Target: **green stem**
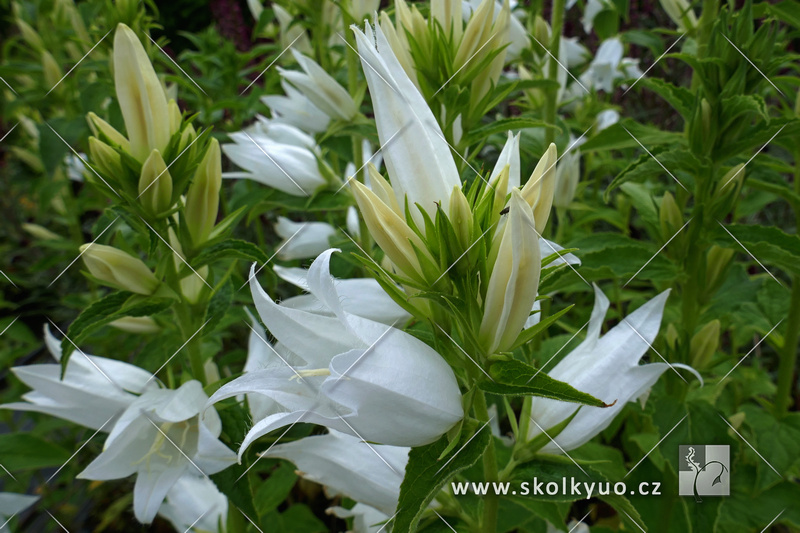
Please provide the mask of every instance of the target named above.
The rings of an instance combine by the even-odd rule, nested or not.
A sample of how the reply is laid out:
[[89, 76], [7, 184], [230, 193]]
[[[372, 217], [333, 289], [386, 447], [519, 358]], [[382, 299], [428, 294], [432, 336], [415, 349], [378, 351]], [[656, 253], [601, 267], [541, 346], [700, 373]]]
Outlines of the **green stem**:
[[[560, 40], [563, 28], [565, 5], [565, 0], [554, 0], [552, 5], [551, 26], [551, 41], [549, 45], [550, 55], [548, 74], [548, 79], [556, 81], [559, 67], [557, 60], [559, 56]], [[556, 119], [558, 87], [548, 89], [545, 111], [545, 119], [548, 124], [555, 125]], [[545, 145], [547, 146], [555, 140], [555, 131], [551, 128], [547, 128], [545, 134]]]
[[[792, 290], [783, 348], [780, 354], [780, 358], [775, 406], [776, 416], [780, 417], [784, 415], [791, 404], [793, 396], [793, 388], [798, 349], [800, 340], [800, 275], [794, 275], [792, 279]], [[795, 192], [800, 194], [800, 150], [795, 152], [794, 186]], [[795, 210], [796, 222], [796, 232], [800, 234], [800, 211]]]
[[191, 305], [184, 303], [176, 306], [176, 312], [179, 327], [184, 338], [190, 339], [185, 346], [184, 349], [190, 361], [191, 372], [194, 378], [206, 385], [206, 378], [203, 359], [201, 351], [200, 340], [201, 335], [197, 331], [199, 325], [191, 318], [194, 314]]
[[[491, 491], [487, 491], [484, 501], [482, 528], [483, 533], [496, 533], [499, 500], [496, 494]], [[489, 483], [498, 481], [498, 468], [493, 436], [483, 456], [484, 481]], [[489, 417], [484, 391], [478, 390], [475, 395], [474, 404], [473, 403], [474, 412], [478, 420], [485, 423], [489, 421]]]

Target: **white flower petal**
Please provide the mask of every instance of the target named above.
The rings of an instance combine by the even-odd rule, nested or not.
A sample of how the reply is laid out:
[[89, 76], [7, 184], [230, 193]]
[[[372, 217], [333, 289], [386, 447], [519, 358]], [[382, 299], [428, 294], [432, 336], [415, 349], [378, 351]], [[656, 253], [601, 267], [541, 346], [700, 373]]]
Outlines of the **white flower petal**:
[[400, 486], [408, 459], [409, 448], [381, 445], [368, 445], [356, 437], [339, 432], [333, 431], [326, 435], [307, 437], [294, 442], [274, 446], [265, 456], [282, 458], [293, 462], [302, 473], [303, 477], [324, 485], [335, 494], [342, 494], [352, 499], [380, 510], [390, 515], [394, 514], [400, 493]]

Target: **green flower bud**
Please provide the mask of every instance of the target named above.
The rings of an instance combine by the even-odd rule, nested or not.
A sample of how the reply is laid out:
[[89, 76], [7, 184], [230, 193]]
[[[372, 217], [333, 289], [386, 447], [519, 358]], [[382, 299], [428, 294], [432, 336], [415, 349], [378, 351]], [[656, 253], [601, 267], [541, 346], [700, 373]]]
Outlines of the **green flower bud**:
[[473, 223], [473, 216], [467, 199], [460, 187], [455, 186], [450, 197], [450, 202], [448, 211], [450, 220], [462, 249], [465, 250], [471, 245], [471, 231]]
[[63, 76], [62, 70], [52, 55], [47, 51], [42, 51], [42, 64], [45, 83], [49, 89], [53, 89], [59, 83]]
[[172, 206], [172, 178], [161, 155], [158, 150], [153, 150], [143, 165], [138, 185], [139, 199], [146, 210], [155, 215], [162, 213], [167, 210]]
[[127, 253], [113, 247], [97, 244], [85, 244], [80, 247], [83, 260], [90, 273], [98, 280], [103, 283], [116, 288], [144, 295], [150, 295], [157, 289], [160, 283], [147, 266], [139, 259], [134, 257]]
[[111, 177], [116, 177], [122, 175], [123, 171], [121, 157], [118, 152], [108, 145], [94, 137], [89, 137], [89, 151], [91, 162], [102, 174]]
[[691, 366], [696, 369], [701, 370], [707, 366], [719, 344], [720, 326], [720, 321], [716, 319], [706, 324], [691, 340], [690, 347]]
[[212, 139], [204, 156], [196, 171], [186, 196], [185, 219], [194, 244], [198, 245], [206, 241], [216, 221], [219, 202], [219, 193], [222, 181], [221, 170], [221, 157], [219, 144], [216, 139]]
[[708, 250], [706, 261], [706, 273], [705, 277], [707, 289], [711, 295], [717, 290], [724, 280], [724, 274], [728, 267], [735, 252], [733, 249], [725, 248], [714, 245]]
[[666, 192], [663, 197], [660, 208], [660, 224], [662, 233], [662, 237], [665, 242], [672, 238], [680, 229], [684, 223], [681, 211], [670, 192]]

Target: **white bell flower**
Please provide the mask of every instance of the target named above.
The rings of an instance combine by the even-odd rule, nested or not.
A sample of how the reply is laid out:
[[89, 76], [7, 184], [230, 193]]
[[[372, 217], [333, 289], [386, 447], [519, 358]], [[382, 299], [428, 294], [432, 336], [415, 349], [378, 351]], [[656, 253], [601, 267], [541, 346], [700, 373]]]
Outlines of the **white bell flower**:
[[235, 462], [236, 455], [217, 439], [222, 429], [219, 417], [214, 409], [203, 410], [208, 399], [199, 381], [188, 381], [176, 390], [160, 389], [147, 391], [134, 401], [122, 414], [107, 438], [102, 453], [79, 474], [78, 479], [107, 480], [124, 478], [136, 473], [134, 492], [134, 514], [141, 523], [151, 523], [167, 494], [181, 477], [190, 472], [205, 475], [217, 473]]
[[326, 185], [327, 181], [321, 173], [313, 139], [305, 133], [293, 126], [263, 119], [256, 124], [249, 130], [229, 134], [234, 143], [223, 144], [221, 147], [226, 156], [245, 171], [240, 171], [223, 173], [223, 178], [244, 178], [254, 180], [294, 196], [309, 196]]
[[186, 473], [176, 482], [166, 495], [166, 499], [159, 509], [158, 514], [170, 522], [179, 533], [191, 530], [198, 533], [223, 533], [228, 511], [228, 502], [227, 498], [208, 477], [191, 473]]
[[356, 106], [348, 92], [314, 60], [292, 49], [292, 54], [304, 72], [287, 70], [280, 68], [278, 69], [282, 77], [299, 89], [314, 105], [327, 114], [330, 118], [348, 121], [353, 119], [358, 113]]
[[297, 259], [303, 259], [315, 257], [330, 247], [330, 238], [336, 234], [337, 230], [330, 224], [323, 222], [295, 222], [285, 217], [279, 216], [277, 222], [273, 227], [276, 234], [284, 241], [278, 246], [279, 250], [277, 254], [280, 259], [286, 261]]
[[329, 273], [330, 256], [335, 250], [327, 250], [316, 259], [309, 270], [306, 279], [310, 291], [319, 301], [324, 312], [296, 309], [276, 304], [251, 275], [251, 290], [260, 318], [282, 347], [283, 355], [273, 351], [264, 369], [249, 372], [220, 388], [211, 398], [210, 403], [241, 394], [260, 394], [273, 400], [273, 412], [256, 422], [244, 439], [240, 452], [240, 456], [254, 440], [278, 428], [297, 422], [315, 423], [378, 443], [405, 446], [418, 446], [434, 441], [462, 418], [461, 393], [452, 370], [439, 354], [420, 340], [398, 329], [344, 311], [333, 277]]
[[378, 510], [389, 516], [393, 515], [396, 509], [410, 449], [406, 447], [368, 444], [353, 436], [332, 430], [329, 434], [308, 437], [292, 442], [274, 446], [264, 453], [264, 457], [281, 458], [293, 462], [305, 479], [324, 485], [329, 498], [342, 495]]
[[261, 101], [271, 110], [273, 120], [291, 125], [309, 133], [320, 133], [326, 131], [331, 119], [300, 91], [287, 82], [282, 80], [281, 85], [286, 95], [267, 95], [261, 97]]
[[[628, 401], [633, 401], [647, 394], [650, 388], [670, 366], [660, 361], [639, 366], [639, 361], [656, 338], [660, 327], [664, 307], [670, 291], [663, 292], [626, 317], [604, 335], [600, 335], [603, 322], [609, 306], [609, 300], [595, 284], [595, 303], [591, 316], [585, 340], [564, 358], [547, 374], [551, 377], [613, 405], [606, 408], [582, 406], [573, 420], [554, 439], [558, 445], [551, 441], [541, 450], [547, 453], [560, 453], [561, 449], [568, 451], [584, 444], [608, 426]], [[531, 419], [536, 423], [531, 425], [528, 437], [532, 438], [540, 434], [542, 428], [546, 431], [571, 416], [577, 408], [572, 404], [540, 397], [533, 397], [531, 409]], [[695, 374], [702, 382], [702, 378], [692, 368], [685, 365], [673, 363], [672, 367], [684, 368]]]
[[26, 401], [3, 404], [0, 408], [43, 413], [70, 421], [92, 429], [110, 431], [116, 418], [137, 399], [136, 395], [148, 390], [158, 389], [152, 374], [136, 366], [120, 361], [85, 354], [77, 349], [71, 356], [62, 381], [60, 360], [62, 355], [60, 343], [45, 325], [44, 332], [46, 346], [57, 364], [40, 364], [15, 367], [11, 370], [21, 381], [33, 389], [21, 397]]

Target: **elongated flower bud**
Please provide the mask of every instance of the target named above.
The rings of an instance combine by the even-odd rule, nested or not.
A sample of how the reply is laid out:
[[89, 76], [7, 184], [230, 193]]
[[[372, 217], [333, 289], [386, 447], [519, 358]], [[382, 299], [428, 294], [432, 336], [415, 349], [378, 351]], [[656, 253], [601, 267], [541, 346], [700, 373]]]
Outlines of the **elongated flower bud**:
[[576, 149], [567, 153], [562, 156], [562, 163], [558, 166], [556, 174], [556, 183], [553, 202], [557, 207], [566, 208], [572, 203], [580, 178], [580, 152]]
[[719, 344], [720, 321], [716, 319], [706, 324], [691, 340], [690, 347], [691, 363], [694, 368], [700, 370], [704, 369], [708, 364], [716, 350]]
[[126, 332], [138, 334], [143, 333], [154, 333], [161, 330], [160, 326], [150, 317], [145, 316], [143, 317], [124, 317], [110, 322], [109, 325]]
[[400, 216], [367, 187], [352, 178], [350, 183], [362, 216], [372, 236], [389, 259], [402, 271], [408, 276], [419, 281], [424, 279], [422, 268], [413, 247], [412, 243], [420, 250], [424, 252], [426, 248], [421, 240]]
[[216, 139], [212, 139], [204, 156], [196, 171], [186, 196], [185, 218], [194, 244], [198, 245], [207, 239], [216, 221], [219, 203], [219, 193], [222, 181], [221, 170], [221, 156], [219, 144]]
[[453, 192], [450, 197], [449, 214], [450, 221], [455, 231], [462, 249], [466, 250], [471, 244], [471, 240], [470, 236], [473, 223], [473, 215], [468, 201], [460, 187], [454, 187]]
[[118, 176], [122, 174], [122, 167], [121, 158], [118, 152], [108, 145], [94, 137], [89, 137], [89, 151], [92, 164], [102, 173], [108, 176]]
[[58, 64], [52, 55], [47, 51], [42, 51], [42, 64], [45, 83], [50, 90], [56, 86], [62, 78], [63, 74]]
[[724, 248], [714, 245], [708, 250], [706, 261], [706, 274], [705, 276], [706, 286], [712, 295], [721, 284], [724, 279], [723, 275], [725, 271], [730, 263], [735, 251], [729, 248]]
[[491, 275], [484, 304], [484, 313], [480, 329], [480, 340], [489, 354], [510, 349], [521, 331], [530, 314], [537, 294], [541, 265], [541, 258], [533, 211], [524, 199], [518, 189], [512, 189], [508, 218], [504, 228], [498, 253]]
[[662, 234], [662, 238], [666, 241], [670, 240], [679, 230], [684, 224], [681, 211], [671, 193], [667, 190], [662, 199], [659, 215]]
[[159, 214], [170, 208], [172, 204], [172, 178], [161, 155], [158, 150], [154, 150], [143, 164], [138, 186], [139, 198], [145, 208], [152, 214]]
[[113, 247], [99, 244], [85, 244], [80, 247], [83, 260], [90, 273], [100, 281], [110, 286], [123, 290], [145, 295], [151, 295], [161, 283], [141, 260]]
[[127, 25], [119, 24], [115, 33], [114, 48], [114, 71], [116, 92], [130, 142], [132, 155], [140, 161], [144, 161], [154, 149], [164, 151], [170, 139], [170, 121], [166, 96], [146, 53], [136, 34]]
[[555, 188], [557, 149], [555, 145], [551, 143], [544, 155], [539, 161], [530, 177], [522, 189], [521, 193], [523, 198], [533, 210], [533, 216], [536, 223], [536, 231], [541, 235], [547, 223], [552, 205]]
[[440, 23], [446, 34], [452, 33], [452, 41], [459, 44], [463, 32], [462, 9], [462, 0], [432, 0], [430, 4], [431, 13], [434, 19]]
[[130, 143], [127, 138], [107, 122], [92, 112], [89, 112], [87, 116], [87, 121], [94, 135], [98, 137], [101, 133], [107, 137], [110, 142], [114, 143], [127, 152], [130, 152]]

